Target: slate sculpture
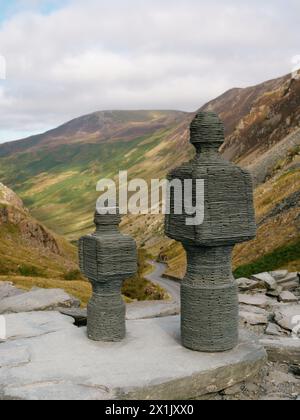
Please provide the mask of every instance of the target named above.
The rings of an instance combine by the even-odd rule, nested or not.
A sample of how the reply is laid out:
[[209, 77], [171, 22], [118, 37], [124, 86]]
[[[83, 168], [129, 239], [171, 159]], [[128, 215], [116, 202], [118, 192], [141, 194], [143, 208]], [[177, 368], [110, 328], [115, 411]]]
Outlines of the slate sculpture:
[[133, 276], [137, 270], [137, 254], [135, 241], [131, 237], [121, 234], [118, 229], [121, 219], [118, 208], [114, 214], [100, 214], [96, 212], [94, 222], [95, 220], [96, 229], [95, 233], [82, 237], [79, 242], [79, 258], [81, 271], [89, 280], [92, 284], [93, 290], [93, 294], [88, 306], [88, 338], [94, 341], [117, 342], [125, 338], [126, 332], [125, 315], [126, 311], [125, 304], [122, 297], [121, 292], [123, 281]]
[[201, 112], [196, 115], [191, 125], [191, 142], [196, 149], [196, 155], [191, 161], [172, 171], [168, 177], [170, 181], [177, 179], [183, 181], [187, 179], [204, 180], [204, 220], [202, 224], [196, 225], [188, 225], [186, 215], [183, 208], [183, 214], [177, 214], [174, 210], [176, 206], [176, 199], [172, 190], [170, 196], [170, 214], [166, 216], [165, 229], [167, 236], [182, 243], [187, 253], [187, 272], [181, 287], [182, 318], [181, 323], [182, 342], [184, 346], [195, 351], [204, 352], [220, 352], [233, 349], [238, 344], [238, 329], [239, 325], [238, 306], [238, 289], [232, 273], [232, 252], [235, 244], [250, 240], [255, 237], [256, 233], [255, 215], [253, 201], [253, 189], [251, 175], [245, 170], [229, 162], [218, 151], [224, 140], [224, 126], [216, 114], [211, 112], [206, 113]]

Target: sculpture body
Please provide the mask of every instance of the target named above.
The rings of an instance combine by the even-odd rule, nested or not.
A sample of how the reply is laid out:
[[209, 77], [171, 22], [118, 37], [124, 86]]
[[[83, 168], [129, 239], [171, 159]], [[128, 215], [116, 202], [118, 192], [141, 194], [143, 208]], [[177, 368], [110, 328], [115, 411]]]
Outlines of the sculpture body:
[[79, 244], [79, 258], [81, 271], [89, 280], [92, 284], [93, 288], [93, 295], [88, 305], [88, 337], [92, 340], [114, 342], [121, 341], [126, 335], [125, 315], [126, 311], [125, 304], [122, 297], [121, 292], [123, 281], [135, 274], [137, 270], [137, 258], [136, 245], [133, 239], [120, 233], [118, 227], [121, 220], [119, 214], [113, 215], [109, 214], [101, 215], [96, 213], [95, 217], [96, 231], [94, 234], [88, 235], [80, 239]]
[[179, 179], [204, 180], [204, 224], [192, 226], [186, 225], [186, 214], [175, 214], [174, 194], [171, 194], [171, 214], [166, 216], [165, 231], [168, 236], [182, 243], [187, 253], [187, 272], [181, 287], [182, 313], [182, 341], [184, 346], [195, 351], [212, 352], [218, 352], [230, 350], [238, 344], [238, 289], [232, 273], [231, 258], [234, 245], [254, 238], [256, 233], [255, 216], [254, 212], [252, 179], [248, 172], [225, 160], [219, 153], [219, 148], [224, 141], [224, 126], [215, 113], [198, 113], [191, 125], [191, 142], [195, 147], [197, 152], [194, 159], [171, 172], [168, 180]]

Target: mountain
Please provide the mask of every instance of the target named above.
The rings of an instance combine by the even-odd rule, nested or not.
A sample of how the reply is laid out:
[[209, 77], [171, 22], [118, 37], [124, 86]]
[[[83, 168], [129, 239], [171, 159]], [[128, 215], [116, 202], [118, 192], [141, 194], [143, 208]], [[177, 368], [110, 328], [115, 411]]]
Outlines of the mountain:
[[[188, 141], [189, 135], [189, 126], [194, 114], [172, 111], [108, 111], [93, 114], [74, 120], [56, 129], [41, 135], [0, 146], [0, 179], [15, 190], [22, 198], [33, 214], [48, 227], [70, 239], [75, 239], [92, 228], [93, 213], [97, 196], [95, 189], [97, 181], [102, 178], [114, 178], [120, 170], [128, 170], [131, 178], [141, 177], [147, 180], [164, 177], [168, 171], [191, 157], [194, 152]], [[216, 111], [224, 121], [226, 130], [226, 140], [221, 152], [228, 158], [252, 171], [256, 185], [256, 206], [259, 228], [257, 240], [237, 247], [234, 259], [234, 266], [249, 269], [249, 265], [259, 264], [264, 257], [275, 266], [289, 264], [299, 269], [300, 256], [294, 250], [299, 240], [299, 210], [298, 193], [300, 189], [299, 181], [300, 107], [300, 79], [287, 76], [244, 89], [232, 89], [201, 108]], [[131, 233], [148, 252], [168, 259], [171, 275], [181, 276], [185, 268], [185, 256], [180, 246], [166, 239], [163, 235], [162, 217], [149, 215], [138, 217], [125, 217], [123, 223], [123, 231]], [[283, 253], [284, 257], [277, 257]]]

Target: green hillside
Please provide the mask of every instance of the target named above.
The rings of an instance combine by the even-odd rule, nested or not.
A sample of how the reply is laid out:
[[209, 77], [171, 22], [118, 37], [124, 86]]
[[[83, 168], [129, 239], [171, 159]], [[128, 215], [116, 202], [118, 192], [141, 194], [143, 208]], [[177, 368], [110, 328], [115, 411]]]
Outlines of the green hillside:
[[[123, 139], [110, 140], [93, 143], [83, 137], [81, 142], [56, 145], [55, 141], [44, 146], [19, 152], [0, 158], [0, 178], [2, 182], [12, 188], [23, 199], [26, 206], [30, 208], [33, 216], [47, 225], [50, 229], [71, 239], [75, 239], [92, 226], [92, 218], [97, 197], [96, 186], [98, 180], [102, 178], [114, 178], [120, 170], [128, 170], [131, 177], [145, 176], [147, 167], [146, 162], [151, 160], [151, 152], [161, 145], [164, 140], [173, 134], [179, 122], [176, 121], [166, 128], [153, 128], [152, 132], [128, 141]], [[159, 153], [154, 155], [155, 160], [160, 158]], [[124, 117], [128, 118], [128, 112]]]

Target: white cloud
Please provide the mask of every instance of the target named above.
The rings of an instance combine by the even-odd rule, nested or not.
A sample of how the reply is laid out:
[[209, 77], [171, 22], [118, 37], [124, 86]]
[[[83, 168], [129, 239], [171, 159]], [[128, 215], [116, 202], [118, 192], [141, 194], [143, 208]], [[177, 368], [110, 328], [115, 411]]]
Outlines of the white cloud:
[[160, 108], [194, 110], [205, 102], [233, 86], [253, 84], [292, 71], [291, 58], [299, 53], [297, 20], [300, 12], [299, 2], [295, 0], [271, 0], [246, 2], [235, 0], [213, 1], [189, 0], [126, 0], [110, 0], [71, 0], [65, 6], [46, 15], [33, 10], [16, 13], [0, 27], [0, 52], [7, 60], [7, 81], [0, 81], [0, 130], [0, 142], [8, 132], [34, 132], [54, 126], [76, 116], [102, 109]]

